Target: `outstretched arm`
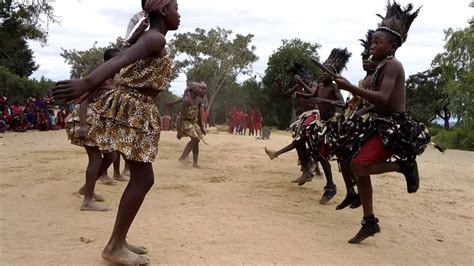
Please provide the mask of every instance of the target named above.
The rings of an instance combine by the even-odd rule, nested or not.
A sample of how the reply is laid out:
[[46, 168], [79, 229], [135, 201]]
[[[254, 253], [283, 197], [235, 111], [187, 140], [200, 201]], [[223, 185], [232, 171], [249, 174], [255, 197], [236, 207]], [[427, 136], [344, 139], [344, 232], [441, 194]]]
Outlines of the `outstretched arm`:
[[345, 107], [345, 103], [343, 101], [341, 102], [337, 100], [330, 100], [323, 98], [315, 97], [311, 97], [313, 98], [310, 98], [311, 103], [315, 105], [320, 103], [324, 103], [339, 107]]
[[299, 84], [295, 84], [292, 88], [287, 91], [285, 91], [281, 82], [281, 79], [279, 79], [275, 81], [275, 84], [282, 93], [283, 95], [287, 97], [292, 95], [297, 91], [300, 86]]
[[53, 97], [56, 99], [70, 101], [79, 97], [85, 93], [94, 89], [100, 84], [108, 79], [125, 67], [141, 59], [158, 54], [163, 50], [166, 42], [165, 37], [160, 33], [156, 31], [148, 31], [141, 36], [138, 41], [123, 53], [109, 60], [101, 65], [84, 78], [84, 79], [59, 81], [53, 90]]
[[177, 104], [182, 102], [183, 100], [182, 98], [175, 101], [171, 102], [169, 102], [165, 103], [166, 107], [170, 108]]
[[337, 78], [335, 80], [339, 88], [346, 90], [350, 92], [355, 95], [357, 95], [378, 106], [383, 106], [387, 105], [389, 99], [395, 87], [396, 81], [400, 72], [400, 64], [397, 62], [389, 61], [386, 65], [384, 70], [385, 74], [379, 89], [381, 90], [375, 91], [363, 89], [353, 85], [348, 81], [344, 78], [340, 76]]

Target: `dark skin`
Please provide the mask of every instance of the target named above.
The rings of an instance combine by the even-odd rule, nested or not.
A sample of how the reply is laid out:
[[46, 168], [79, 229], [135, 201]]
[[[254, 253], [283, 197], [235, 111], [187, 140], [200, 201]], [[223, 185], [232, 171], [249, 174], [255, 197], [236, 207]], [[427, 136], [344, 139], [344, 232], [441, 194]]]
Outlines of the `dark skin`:
[[[341, 77], [335, 80], [339, 87], [363, 98], [374, 104], [374, 112], [379, 113], [393, 113], [405, 111], [405, 74], [402, 64], [394, 58], [388, 62], [375, 83], [375, 91], [361, 89], [351, 84], [345, 79]], [[373, 209], [372, 188], [370, 175], [386, 173], [400, 170], [397, 163], [383, 162], [366, 166], [360, 165], [351, 161], [351, 167], [355, 175], [363, 208], [364, 218], [373, 215]], [[388, 33], [384, 31], [376, 31], [373, 36], [370, 51], [375, 61], [379, 62], [383, 60], [387, 57], [395, 54], [398, 45]]]
[[[360, 206], [360, 200], [357, 194], [354, 189], [354, 187], [356, 184], [355, 178], [351, 168], [351, 161], [352, 160], [348, 159], [340, 162], [341, 171], [347, 191], [346, 198], [336, 207], [336, 211], [344, 208], [349, 205], [353, 208]], [[369, 60], [370, 54], [368, 53], [362, 53], [362, 64], [363, 68], [366, 72], [366, 75], [362, 81], [362, 86], [367, 89], [370, 88], [371, 82], [377, 66], [379, 63], [373, 60]], [[371, 111], [375, 107], [372, 105], [358, 109], [362, 103], [362, 98], [356, 95], [354, 95], [348, 102], [349, 107], [356, 111], [354, 115], [358, 116], [362, 116]]]
[[[150, 13], [150, 29], [139, 36], [137, 41], [130, 46], [125, 52], [111, 59], [100, 66], [83, 79], [62, 81], [58, 82], [53, 91], [54, 99], [69, 101], [75, 100], [82, 95], [91, 91], [104, 81], [112, 77], [123, 68], [139, 60], [147, 58], [158, 58], [166, 55], [165, 45], [166, 41], [165, 36], [168, 31], [179, 29], [180, 17], [176, 0], [172, 0], [168, 5], [161, 10]], [[147, 193], [154, 183], [154, 176], [152, 164], [148, 162], [139, 162], [126, 159], [130, 166], [130, 180], [121, 198], [113, 231], [107, 246], [103, 250], [102, 257], [107, 260], [120, 264], [132, 264], [132, 265], [149, 263], [148, 259], [131, 251], [126, 241], [126, 237], [129, 229]], [[154, 97], [158, 96], [159, 92], [149, 87], [139, 91], [146, 95]]]
[[[316, 104], [319, 111], [320, 116], [323, 121], [327, 121], [333, 117], [337, 110], [337, 106], [344, 106], [344, 101], [343, 97], [338, 88], [333, 82], [331, 76], [324, 72], [321, 77], [321, 81], [318, 85], [316, 90], [315, 90], [312, 98], [310, 98], [310, 103], [313, 104], [313, 110]], [[334, 185], [330, 163], [327, 159], [321, 159], [320, 162], [323, 168], [327, 182], [327, 186]], [[297, 94], [301, 97], [306, 97], [309, 95]]]
[[[275, 83], [277, 87], [281, 90], [284, 96], [289, 97], [296, 93], [298, 95], [299, 93], [304, 94], [313, 94], [317, 88], [317, 83], [311, 80], [302, 78], [298, 75], [294, 76], [296, 82], [294, 86], [287, 91], [285, 91], [281, 82], [281, 79], [277, 79]], [[300, 113], [314, 109], [314, 105], [309, 102], [309, 100], [303, 97], [297, 97], [298, 105], [298, 109]]]
[[315, 104], [319, 111], [321, 119], [326, 121], [333, 117], [337, 110], [336, 106], [342, 107], [345, 103], [343, 97], [338, 88], [332, 81], [332, 79], [327, 73], [323, 73], [321, 77], [321, 82], [317, 86], [312, 95], [308, 94], [297, 93], [300, 98], [307, 97], [311, 97], [308, 101], [312, 108], [310, 109], [315, 109]]
[[[179, 125], [181, 125], [183, 119], [186, 115], [188, 111], [190, 106], [197, 105], [199, 110], [198, 119], [198, 123], [201, 131], [205, 136], [204, 126], [202, 120], [202, 106], [203, 98], [205, 94], [207, 88], [203, 85], [201, 86], [196, 86], [189, 89], [190, 94], [183, 99], [182, 109], [181, 114]], [[200, 138], [192, 138], [185, 147], [179, 159], [180, 162], [186, 164], [186, 159], [191, 151], [193, 154], [193, 167], [200, 168], [198, 163], [199, 151], [199, 146]], [[181, 139], [182, 133], [178, 125], [178, 131], [177, 135], [178, 139]]]
[[[265, 147], [265, 151], [269, 157], [272, 160], [280, 155], [292, 150], [296, 148], [298, 155], [300, 161], [302, 165], [303, 177], [301, 177], [302, 180], [310, 177], [309, 168], [309, 160], [304, 143], [304, 140], [300, 140], [301, 144], [294, 141], [277, 151], [271, 151], [266, 148]], [[296, 83], [290, 90], [286, 91], [283, 88], [281, 81], [281, 79], [277, 79], [275, 83], [279, 88], [285, 96], [290, 97], [294, 94], [305, 95], [305, 94], [312, 95], [316, 92], [318, 84], [315, 82], [308, 79], [303, 79], [298, 75], [294, 75]], [[297, 97], [300, 112], [310, 111], [316, 108], [309, 100], [304, 97]], [[316, 163], [316, 171], [319, 176], [320, 172], [318, 165]], [[300, 185], [304, 184], [304, 182], [297, 183]], [[301, 179], [297, 178], [296, 180]]]

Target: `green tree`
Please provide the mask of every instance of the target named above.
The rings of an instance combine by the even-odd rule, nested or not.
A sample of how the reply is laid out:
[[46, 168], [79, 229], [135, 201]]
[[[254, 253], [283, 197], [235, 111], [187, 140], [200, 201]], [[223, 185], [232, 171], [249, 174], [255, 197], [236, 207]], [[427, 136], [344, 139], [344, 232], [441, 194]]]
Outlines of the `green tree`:
[[463, 29], [455, 30], [451, 29], [445, 30], [445, 51], [437, 55], [433, 61], [433, 66], [441, 68], [441, 82], [449, 98], [450, 104], [450, 108], [459, 120], [458, 123], [468, 125], [474, 125], [474, 85], [474, 62], [473, 58], [474, 54], [474, 18], [469, 21], [469, 26]]
[[39, 80], [33, 79], [29, 79], [26, 77], [22, 77], [11, 72], [5, 66], [0, 66], [0, 89], [1, 87], [0, 95], [6, 96], [10, 103], [17, 101], [23, 104], [26, 103], [27, 98], [32, 96], [37, 97], [42, 97], [46, 96], [48, 92], [52, 89], [55, 83], [52, 81], [43, 77]]
[[0, 3], [0, 65], [6, 67], [15, 74], [26, 77], [32, 74], [38, 67], [34, 61], [33, 52], [29, 48], [27, 42], [29, 40], [39, 41], [45, 45], [47, 38], [47, 24], [51, 22], [58, 22], [53, 14], [53, 7], [45, 0], [21, 1], [3, 0]]
[[444, 90], [444, 86], [441, 82], [441, 68], [434, 68], [410, 76], [407, 80], [406, 84], [407, 94], [407, 110], [417, 119], [426, 124], [431, 124], [433, 120], [439, 118], [443, 120], [445, 129], [449, 129], [449, 124], [453, 115], [450, 109], [449, 110], [450, 101], [448, 96]]
[[169, 44], [172, 55], [175, 59], [175, 70], [187, 74], [187, 81], [205, 81], [208, 87], [208, 92], [209, 102], [207, 108], [211, 109], [217, 97], [228, 80], [231, 80], [240, 74], [249, 74], [251, 71], [251, 64], [259, 59], [254, 52], [256, 48], [250, 44], [254, 35], [249, 34], [245, 36], [237, 33], [233, 39], [231, 35], [232, 31], [219, 28], [207, 31], [199, 28], [192, 32], [176, 34], [174, 39]]
[[284, 96], [279, 89], [275, 88], [274, 83], [277, 77], [281, 77], [283, 83], [288, 89], [293, 83], [294, 75], [288, 70], [296, 63], [302, 64], [311, 76], [315, 78], [320, 75], [320, 69], [313, 64], [310, 59], [311, 57], [319, 60], [318, 50], [320, 46], [319, 44], [306, 42], [296, 38], [291, 40], [282, 40], [282, 44], [275, 53], [270, 56], [265, 74], [262, 80], [263, 84], [263, 90], [266, 100], [262, 112], [264, 116], [266, 124], [272, 124], [277, 126], [282, 129], [287, 128], [291, 122], [292, 107], [292, 100]]
[[75, 79], [81, 78], [88, 74], [93, 70], [103, 63], [103, 57], [105, 50], [112, 48], [119, 48], [123, 42], [123, 38], [118, 37], [114, 43], [109, 43], [109, 45], [105, 47], [97, 47], [97, 41], [93, 44], [92, 48], [82, 51], [74, 50], [66, 50], [62, 48], [62, 53], [60, 54], [71, 67], [71, 72], [70, 78]]

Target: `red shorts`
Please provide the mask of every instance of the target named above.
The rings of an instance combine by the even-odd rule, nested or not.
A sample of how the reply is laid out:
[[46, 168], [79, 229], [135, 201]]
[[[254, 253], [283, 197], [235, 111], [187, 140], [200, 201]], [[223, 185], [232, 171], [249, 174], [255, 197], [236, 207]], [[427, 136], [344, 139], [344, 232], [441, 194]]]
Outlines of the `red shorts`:
[[352, 159], [352, 162], [356, 163], [356, 164], [365, 166], [385, 161], [389, 159], [393, 154], [384, 144], [381, 135], [375, 135], [368, 139], [363, 145], [356, 157]]
[[320, 151], [319, 151], [321, 155], [327, 158], [328, 156], [329, 158], [329, 146], [325, 143], [322, 141], [320, 145]]
[[314, 115], [308, 115], [310, 116], [306, 117], [302, 124], [303, 126], [307, 126], [311, 123], [317, 119], [318, 118]]

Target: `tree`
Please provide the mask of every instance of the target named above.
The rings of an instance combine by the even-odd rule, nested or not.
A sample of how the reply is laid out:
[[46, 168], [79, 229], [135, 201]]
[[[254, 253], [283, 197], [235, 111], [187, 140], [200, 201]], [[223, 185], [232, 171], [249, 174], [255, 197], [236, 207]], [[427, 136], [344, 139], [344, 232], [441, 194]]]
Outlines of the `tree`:
[[207, 108], [210, 110], [220, 92], [228, 80], [234, 79], [240, 74], [249, 74], [251, 71], [251, 64], [259, 58], [254, 54], [255, 46], [250, 46], [253, 36], [249, 34], [245, 36], [240, 34], [236, 34], [234, 39], [231, 38], [232, 31], [219, 28], [208, 31], [198, 28], [193, 32], [184, 33], [175, 35], [175, 38], [169, 44], [172, 55], [175, 59], [175, 70], [187, 74], [187, 81], [205, 81], [208, 87], [208, 92], [209, 102]]
[[[2, 0], [0, 3], [0, 65], [6, 67], [15, 74], [26, 77], [32, 74], [38, 67], [34, 61], [33, 52], [29, 48], [27, 42], [29, 40], [39, 41], [45, 45], [47, 38], [47, 23], [57, 21], [53, 14], [53, 7], [45, 0], [22, 1]], [[46, 28], [44, 25], [46, 21]]]
[[444, 86], [441, 82], [441, 68], [434, 68], [412, 75], [408, 78], [406, 83], [407, 95], [407, 110], [417, 119], [426, 124], [431, 124], [434, 119], [439, 118], [443, 120], [445, 129], [449, 129], [449, 124], [453, 114], [449, 108], [450, 102], [448, 95], [444, 90]]
[[108, 47], [97, 47], [97, 41], [93, 44], [92, 48], [82, 51], [72, 50], [66, 50], [62, 48], [62, 53], [60, 54], [71, 67], [71, 74], [70, 78], [75, 79], [81, 78], [88, 74], [93, 70], [103, 63], [103, 57], [105, 50], [112, 48], [119, 48], [123, 42], [123, 38], [118, 37], [114, 43], [109, 43]]
[[10, 103], [17, 101], [24, 104], [27, 98], [32, 96], [37, 97], [42, 97], [46, 96], [48, 92], [52, 89], [55, 83], [52, 81], [43, 77], [39, 80], [35, 79], [31, 80], [25, 77], [22, 77], [12, 73], [5, 66], [0, 66], [0, 89], [1, 87], [0, 95], [6, 96]]
[[469, 21], [469, 26], [463, 29], [455, 30], [451, 29], [445, 30], [445, 39], [446, 43], [444, 47], [445, 51], [437, 55], [433, 61], [432, 66], [441, 68], [441, 81], [448, 96], [450, 101], [450, 108], [458, 118], [458, 124], [474, 125], [474, 87], [471, 85], [474, 84], [474, 62], [473, 58], [474, 54], [474, 18]]
[[291, 100], [284, 96], [281, 91], [275, 88], [274, 83], [277, 77], [281, 77], [283, 84], [287, 87], [291, 86], [295, 76], [288, 70], [296, 63], [302, 64], [313, 78], [319, 77], [320, 71], [311, 61], [310, 58], [320, 59], [317, 51], [320, 47], [320, 44], [305, 42], [297, 38], [290, 40], [282, 40], [282, 44], [275, 53], [270, 56], [263, 80], [263, 90], [267, 100], [262, 112], [266, 120], [265, 123], [276, 125], [281, 129], [289, 127], [292, 117], [292, 105]]

